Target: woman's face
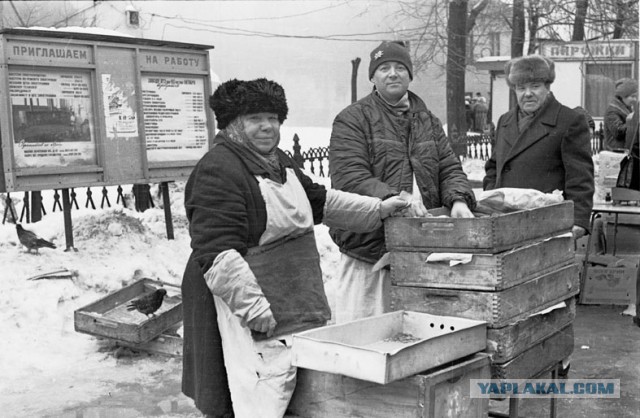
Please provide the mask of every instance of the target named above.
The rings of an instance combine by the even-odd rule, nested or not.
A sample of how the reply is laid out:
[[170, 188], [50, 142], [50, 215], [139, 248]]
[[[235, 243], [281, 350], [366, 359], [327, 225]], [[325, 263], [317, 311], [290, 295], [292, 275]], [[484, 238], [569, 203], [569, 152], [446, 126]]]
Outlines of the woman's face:
[[280, 129], [280, 123], [277, 114], [268, 112], [255, 113], [244, 115], [242, 119], [243, 123], [244, 133], [254, 147], [261, 153], [265, 154], [270, 152], [279, 143]]

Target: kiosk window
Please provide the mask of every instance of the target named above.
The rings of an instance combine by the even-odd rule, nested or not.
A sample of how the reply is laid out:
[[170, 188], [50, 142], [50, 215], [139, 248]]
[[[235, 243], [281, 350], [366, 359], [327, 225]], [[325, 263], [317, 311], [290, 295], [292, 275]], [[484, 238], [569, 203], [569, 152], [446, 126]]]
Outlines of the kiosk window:
[[607, 106], [614, 97], [615, 85], [615, 81], [624, 77], [632, 77], [632, 63], [608, 63], [606, 64], [586, 64], [585, 85], [585, 109], [594, 117], [604, 117]]
[[16, 167], [23, 168], [56, 167], [96, 165], [96, 154], [94, 120], [91, 91], [91, 75], [85, 72], [30, 70], [9, 70], [9, 93], [11, 100], [11, 106], [13, 129], [14, 155]]

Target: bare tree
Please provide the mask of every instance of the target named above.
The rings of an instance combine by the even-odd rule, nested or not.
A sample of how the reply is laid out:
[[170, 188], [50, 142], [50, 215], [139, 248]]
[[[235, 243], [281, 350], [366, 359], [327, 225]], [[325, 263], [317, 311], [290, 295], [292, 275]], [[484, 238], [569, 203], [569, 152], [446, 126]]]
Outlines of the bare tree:
[[4, 28], [21, 27], [59, 27], [74, 26], [87, 27], [95, 25], [95, 16], [91, 18], [82, 13], [85, 10], [79, 10], [68, 2], [64, 1], [10, 1], [5, 3], [2, 16]]
[[465, 78], [465, 73], [466, 65], [465, 60], [466, 54], [467, 24], [467, 0], [451, 0], [449, 4], [449, 16], [447, 28], [448, 36], [447, 70], [446, 85], [448, 134], [449, 138], [455, 139], [458, 133], [462, 132], [466, 132], [466, 122], [464, 108]]

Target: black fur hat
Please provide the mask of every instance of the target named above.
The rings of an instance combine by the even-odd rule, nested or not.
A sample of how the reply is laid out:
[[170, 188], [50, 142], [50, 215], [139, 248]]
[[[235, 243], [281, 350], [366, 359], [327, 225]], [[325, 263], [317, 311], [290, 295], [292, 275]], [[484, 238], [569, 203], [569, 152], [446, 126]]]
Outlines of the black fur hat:
[[268, 112], [277, 114], [281, 124], [287, 118], [288, 110], [284, 89], [276, 82], [262, 78], [254, 80], [248, 81], [233, 79], [223, 83], [217, 88], [209, 100], [209, 104], [216, 117], [218, 128], [223, 129], [238, 116], [255, 113]]

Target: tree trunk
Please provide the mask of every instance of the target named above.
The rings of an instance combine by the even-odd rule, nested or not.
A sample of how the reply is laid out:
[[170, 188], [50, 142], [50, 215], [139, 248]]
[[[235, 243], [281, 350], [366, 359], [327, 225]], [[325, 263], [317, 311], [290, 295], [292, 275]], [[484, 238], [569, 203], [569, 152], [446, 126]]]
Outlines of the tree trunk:
[[625, 6], [625, 0], [616, 0], [615, 5], [616, 3], [616, 18], [614, 22], [614, 29], [612, 39], [621, 39], [624, 31]]
[[588, 0], [576, 0], [576, 14], [573, 27], [573, 31], [571, 41], [583, 41], [585, 34], [585, 23], [588, 7]]
[[[524, 0], [514, 0], [513, 5], [512, 33], [511, 46], [511, 57], [514, 58], [523, 56], [525, 28]], [[514, 90], [510, 90], [509, 100], [510, 108], [515, 107], [517, 102]]]
[[467, 129], [466, 125], [464, 99], [465, 89], [465, 72], [467, 12], [467, 0], [452, 0], [449, 4], [449, 15], [447, 33], [448, 33], [447, 72], [446, 86], [447, 96], [447, 113], [448, 135], [451, 141], [455, 141], [458, 134], [464, 134]]

